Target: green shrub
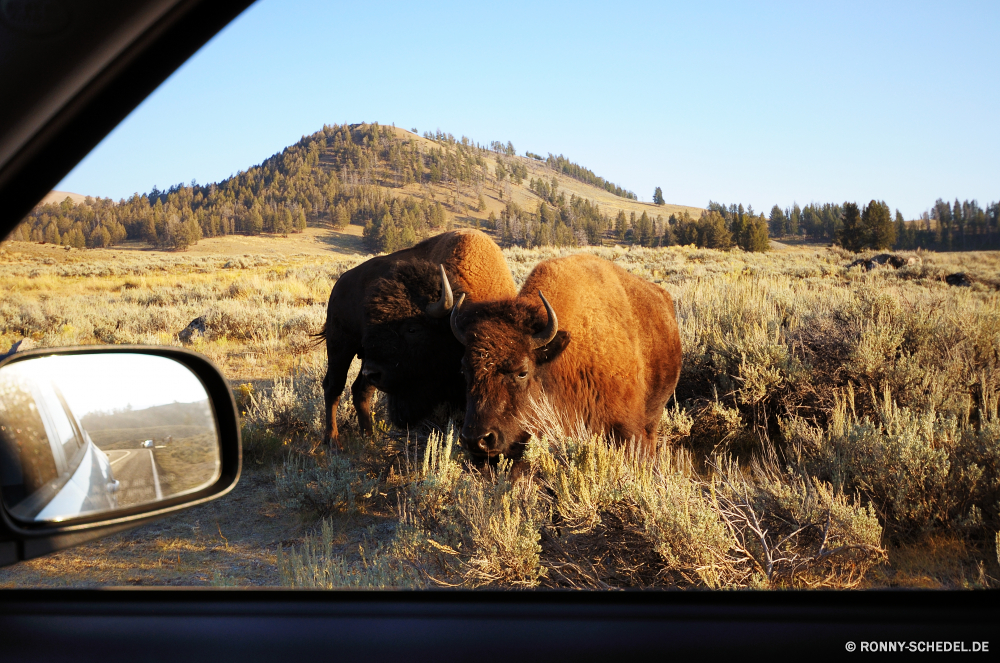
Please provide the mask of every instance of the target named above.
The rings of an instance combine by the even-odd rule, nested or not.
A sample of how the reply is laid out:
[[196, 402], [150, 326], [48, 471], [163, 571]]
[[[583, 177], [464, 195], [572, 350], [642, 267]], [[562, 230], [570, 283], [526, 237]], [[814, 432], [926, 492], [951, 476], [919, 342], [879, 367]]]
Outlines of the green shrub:
[[346, 456], [338, 454], [328, 456], [324, 459], [314, 459], [295, 454], [290, 456], [276, 473], [275, 486], [279, 500], [288, 508], [309, 511], [322, 515], [327, 515], [338, 512], [353, 512], [376, 494], [379, 486], [379, 478], [370, 476], [363, 468], [358, 467]]
[[895, 534], [918, 534], [936, 528], [965, 523], [973, 526], [977, 518], [970, 509], [996, 517], [1000, 452], [1000, 426], [994, 401], [984, 405], [979, 426], [974, 426], [969, 420], [939, 413], [931, 409], [919, 410], [898, 406], [887, 389], [881, 398], [871, 395], [878, 405], [875, 417], [859, 416], [855, 410], [853, 390], [838, 400], [826, 429], [820, 429], [799, 418], [790, 418], [783, 423], [784, 435], [791, 443], [808, 471], [832, 483], [839, 492], [862, 493]]
[[411, 558], [412, 542], [407, 541], [406, 533], [381, 531], [376, 527], [369, 528], [356, 558], [341, 554], [334, 540], [334, 531], [330, 521], [324, 518], [318, 535], [306, 537], [302, 545], [286, 551], [279, 547], [278, 566], [282, 585], [303, 588], [336, 589], [423, 589], [432, 585]]
[[[545, 531], [563, 542], [553, 546], [560, 552], [582, 549], [572, 539], [587, 537], [604, 527], [603, 519], [613, 519], [619, 531], [604, 533], [630, 542], [633, 553], [644, 545], [657, 554], [657, 560], [643, 562], [653, 568], [649, 584], [722, 588], [792, 586], [856, 586], [870, 568], [885, 557], [880, 545], [882, 530], [872, 509], [855, 503], [830, 485], [811, 478], [774, 470], [773, 463], [757, 463], [753, 472], [746, 474], [732, 460], [716, 459], [711, 477], [699, 478], [686, 451], [663, 448], [654, 459], [644, 458], [623, 447], [616, 448], [597, 438], [585, 439], [563, 436], [533, 441], [528, 454], [553, 516]], [[592, 561], [589, 586], [603, 586], [602, 577], [614, 578], [626, 569], [613, 567], [630, 563], [626, 554], [620, 561], [605, 553], [603, 571]], [[543, 556], [540, 564], [558, 567], [567, 560]]]

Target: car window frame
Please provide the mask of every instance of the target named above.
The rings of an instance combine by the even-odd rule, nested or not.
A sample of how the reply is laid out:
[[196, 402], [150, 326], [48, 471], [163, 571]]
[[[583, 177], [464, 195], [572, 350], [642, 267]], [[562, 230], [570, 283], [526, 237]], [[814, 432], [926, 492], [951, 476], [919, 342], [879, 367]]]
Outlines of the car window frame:
[[[771, 653], [842, 652], [847, 639], [937, 638], [989, 627], [996, 633], [1000, 618], [996, 589], [975, 594], [951, 592], [808, 593], [788, 591], [764, 594], [752, 592], [619, 593], [429, 592], [420, 596], [399, 592], [229, 591], [214, 589], [196, 591], [0, 590], [0, 633], [6, 634], [5, 654], [35, 658], [71, 651], [84, 658], [106, 656], [111, 641], [118, 655], [154, 654], [168, 661], [179, 655], [215, 656], [223, 660], [251, 655], [317, 653], [354, 652], [439, 656], [446, 638], [451, 655], [475, 654], [498, 658], [520, 652], [563, 657], [660, 652], [664, 655], [740, 652], [748, 643]], [[184, 61], [242, 11], [250, 1], [168, 2], [173, 7], [158, 24], [137, 30], [138, 36], [66, 104], [52, 121], [24, 141], [14, 157], [0, 164], [0, 226], [5, 234], [115, 126]], [[275, 641], [261, 648], [261, 636], [274, 634]], [[119, 526], [121, 532], [140, 521]]]

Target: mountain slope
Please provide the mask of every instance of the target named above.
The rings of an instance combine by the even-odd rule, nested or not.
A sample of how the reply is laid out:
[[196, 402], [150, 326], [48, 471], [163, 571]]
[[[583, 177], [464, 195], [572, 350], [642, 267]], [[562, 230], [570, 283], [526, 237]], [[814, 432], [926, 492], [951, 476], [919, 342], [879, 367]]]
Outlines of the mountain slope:
[[120, 201], [98, 200], [76, 205], [39, 205], [15, 232], [13, 238], [82, 247], [107, 247], [129, 240], [144, 241], [161, 248], [184, 249], [204, 237], [234, 234], [288, 233], [301, 231], [309, 225], [362, 226], [369, 251], [390, 251], [412, 244], [420, 238], [454, 226], [484, 227], [505, 244], [591, 244], [629, 239], [631, 229], [646, 244], [662, 234], [670, 214], [699, 216], [701, 208], [643, 203], [614, 193], [630, 194], [572, 163], [573, 167], [606, 189], [555, 171], [556, 161], [517, 156], [510, 144], [492, 143], [489, 148], [446, 134], [420, 136], [401, 129], [373, 124], [327, 126], [261, 163], [219, 183], [192, 186], [181, 185]]
[[42, 200], [38, 205], [55, 204], [59, 204], [68, 197], [71, 199], [74, 204], [79, 204], [84, 202], [87, 196], [81, 194], [52, 190]]

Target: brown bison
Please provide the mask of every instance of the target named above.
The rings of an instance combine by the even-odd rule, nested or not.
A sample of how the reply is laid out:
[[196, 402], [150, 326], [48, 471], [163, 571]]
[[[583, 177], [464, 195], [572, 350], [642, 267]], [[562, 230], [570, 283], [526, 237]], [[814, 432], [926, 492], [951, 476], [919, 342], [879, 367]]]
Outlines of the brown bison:
[[450, 332], [448, 317], [453, 306], [452, 288], [475, 302], [515, 296], [515, 285], [500, 249], [486, 234], [475, 230], [461, 229], [434, 236], [408, 249], [370, 259], [340, 276], [331, 292], [324, 331], [329, 367], [323, 383], [326, 421], [324, 440], [339, 448], [340, 442], [335, 415], [353, 357], [362, 358], [362, 371], [351, 387], [361, 431], [372, 433], [371, 396], [376, 388], [387, 394], [390, 420], [398, 426], [410, 425], [427, 416], [436, 405], [445, 401], [459, 408], [464, 407], [464, 383], [459, 369], [462, 349]]
[[452, 332], [465, 347], [462, 366], [466, 382], [466, 416], [460, 436], [463, 444], [474, 456], [519, 458], [529, 438], [534, 404], [547, 402], [570, 431], [582, 422], [590, 432], [603, 434], [620, 443], [634, 441], [646, 452], [655, 450], [656, 431], [665, 405], [677, 385], [681, 364], [681, 345], [672, 297], [658, 286], [631, 275], [614, 264], [586, 253], [540, 263], [535, 267], [516, 298], [465, 305], [459, 296], [451, 313]]

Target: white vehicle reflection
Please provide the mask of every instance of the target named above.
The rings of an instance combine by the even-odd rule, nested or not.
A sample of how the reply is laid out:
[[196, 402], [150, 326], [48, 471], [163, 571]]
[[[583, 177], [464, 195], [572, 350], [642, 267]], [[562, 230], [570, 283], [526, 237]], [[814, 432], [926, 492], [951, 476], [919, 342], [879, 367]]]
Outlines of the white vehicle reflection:
[[[120, 483], [115, 479], [110, 458], [94, 444], [73, 414], [60, 391], [50, 380], [35, 381], [11, 376], [4, 380], [4, 415], [0, 430], [6, 439], [12, 432], [17, 438], [15, 447], [20, 457], [21, 481], [13, 481], [14, 477], [3, 477], [4, 498], [12, 515], [20, 519], [53, 521], [117, 508]], [[23, 435], [29, 428], [45, 434]]]
[[0, 484], [4, 506], [12, 517], [26, 522], [58, 522], [81, 516], [152, 503], [199, 490], [217, 480], [221, 471], [218, 434], [213, 410], [205, 388], [194, 373], [182, 364], [164, 357], [119, 352], [108, 358], [90, 354], [30, 357], [7, 364], [0, 371]]

